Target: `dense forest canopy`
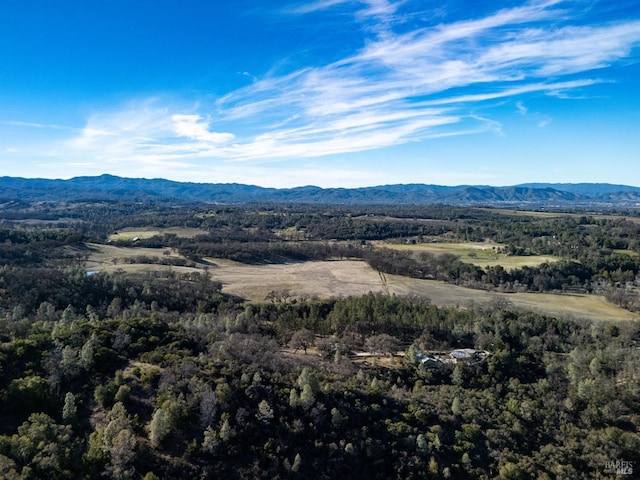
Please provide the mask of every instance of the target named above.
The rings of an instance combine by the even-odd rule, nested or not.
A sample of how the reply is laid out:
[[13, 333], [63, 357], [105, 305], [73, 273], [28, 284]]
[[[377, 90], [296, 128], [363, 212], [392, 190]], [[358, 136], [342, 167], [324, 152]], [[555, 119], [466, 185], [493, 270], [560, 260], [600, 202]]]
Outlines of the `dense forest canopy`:
[[[143, 478], [480, 478], [603, 479], [640, 471], [640, 321], [589, 321], [575, 316], [550, 316], [517, 308], [508, 300], [510, 291], [600, 295], [627, 310], [639, 311], [640, 219], [631, 211], [546, 213], [434, 206], [180, 205], [96, 201], [92, 202], [5, 202], [0, 210], [0, 477], [8, 479]], [[490, 302], [457, 308], [437, 306], [427, 297], [374, 294], [322, 298], [275, 290], [259, 303], [230, 295], [209, 274], [206, 258], [225, 258], [252, 264], [317, 260], [361, 259], [380, 273], [435, 280], [503, 294]], [[444, 243], [489, 242], [505, 257], [549, 256], [557, 260], [526, 267], [480, 266], [473, 257], [396, 247]], [[138, 248], [141, 253], [127, 260], [138, 268], [86, 271], [92, 245]], [[191, 229], [187, 237], [170, 228]], [[141, 232], [128, 239], [122, 232]]]

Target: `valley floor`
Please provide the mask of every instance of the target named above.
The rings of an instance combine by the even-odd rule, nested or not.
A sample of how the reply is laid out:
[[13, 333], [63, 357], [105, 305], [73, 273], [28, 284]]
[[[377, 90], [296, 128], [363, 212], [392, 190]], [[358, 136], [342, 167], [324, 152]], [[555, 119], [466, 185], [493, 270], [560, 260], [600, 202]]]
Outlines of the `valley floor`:
[[[503, 294], [461, 287], [439, 281], [417, 279], [402, 276], [378, 273], [362, 260], [315, 261], [292, 263], [249, 265], [224, 259], [208, 258], [205, 263], [212, 279], [223, 283], [223, 292], [239, 296], [250, 301], [263, 301], [271, 291], [287, 291], [292, 297], [315, 296], [322, 298], [364, 295], [369, 292], [402, 295], [415, 295], [428, 298], [436, 305], [465, 307], [492, 302], [497, 297], [504, 298], [517, 307], [554, 316], [570, 316], [592, 320], [604, 320], [619, 321], [637, 319], [639, 315], [610, 304], [602, 296], [577, 294], [528, 293]], [[125, 259], [141, 255], [163, 257], [177, 257], [176, 253], [161, 249], [127, 248], [95, 244], [90, 244], [93, 251], [87, 262], [87, 271], [140, 271], [156, 269], [171, 269], [182, 272], [193, 270], [202, 271], [203, 266], [185, 267], [151, 264], [125, 263]]]

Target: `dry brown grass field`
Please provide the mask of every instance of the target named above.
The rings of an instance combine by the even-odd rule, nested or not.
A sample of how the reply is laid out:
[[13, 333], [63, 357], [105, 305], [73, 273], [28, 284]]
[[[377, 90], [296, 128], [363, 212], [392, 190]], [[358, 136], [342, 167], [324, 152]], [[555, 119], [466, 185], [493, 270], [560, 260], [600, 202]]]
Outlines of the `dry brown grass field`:
[[[169, 248], [163, 249], [128, 247], [117, 247], [112, 245], [96, 244], [86, 244], [89, 251], [89, 256], [86, 262], [87, 271], [104, 271], [111, 272], [120, 269], [130, 271], [137, 269], [154, 267], [154, 265], [146, 264], [125, 264], [122, 262], [135, 257], [144, 256], [152, 258], [157, 258], [159, 263], [162, 258], [170, 257], [177, 258], [185, 258]], [[161, 264], [157, 267], [164, 267]]]
[[132, 228], [127, 227], [120, 230], [109, 236], [109, 240], [114, 241], [129, 241], [135, 238], [145, 239], [166, 234], [174, 234], [179, 237], [184, 238], [192, 238], [198, 235], [207, 234], [207, 231], [201, 229], [185, 227], [172, 227], [164, 228], [152, 227]]
[[212, 278], [223, 283], [223, 291], [239, 295], [249, 300], [262, 301], [273, 290], [287, 290], [294, 296], [306, 295], [322, 297], [362, 295], [370, 291], [376, 293], [386, 293], [387, 290], [379, 274], [364, 262], [347, 260], [341, 261], [313, 261], [297, 263], [257, 265], [247, 265], [222, 259], [207, 259], [213, 266], [208, 270]]
[[504, 294], [466, 288], [438, 281], [414, 279], [406, 277], [393, 275], [386, 275], [387, 284], [390, 292], [400, 295], [415, 295], [429, 297], [434, 304], [441, 306], [469, 307], [473, 305], [479, 305], [486, 304], [498, 297], [508, 300], [516, 307], [553, 316], [560, 316], [569, 315], [579, 318], [594, 320], [610, 320], [614, 321], [638, 319], [640, 315], [628, 311], [609, 303], [601, 296], [581, 294], [523, 293]]
[[[214, 280], [222, 282], [223, 292], [236, 295], [251, 301], [263, 301], [271, 290], [286, 290], [295, 298], [303, 295], [324, 298], [365, 294], [369, 292], [402, 295], [415, 295], [429, 298], [435, 305], [466, 307], [485, 304], [499, 297], [505, 298], [517, 307], [555, 316], [571, 315], [577, 318], [609, 320], [613, 321], [637, 319], [638, 315], [610, 304], [603, 297], [592, 295], [570, 295], [525, 293], [503, 294], [465, 288], [437, 281], [416, 279], [395, 275], [380, 274], [363, 261], [345, 260], [259, 265], [248, 265], [223, 259], [205, 259], [209, 264], [206, 270]], [[142, 264], [123, 264], [119, 259], [141, 255], [161, 258], [169, 249], [122, 248], [106, 245], [91, 244], [92, 253], [87, 262], [87, 271], [112, 271], [120, 270], [134, 272], [163, 269], [170, 269], [178, 272], [203, 271], [202, 267], [195, 268]], [[179, 256], [173, 252], [168, 252], [172, 256]]]

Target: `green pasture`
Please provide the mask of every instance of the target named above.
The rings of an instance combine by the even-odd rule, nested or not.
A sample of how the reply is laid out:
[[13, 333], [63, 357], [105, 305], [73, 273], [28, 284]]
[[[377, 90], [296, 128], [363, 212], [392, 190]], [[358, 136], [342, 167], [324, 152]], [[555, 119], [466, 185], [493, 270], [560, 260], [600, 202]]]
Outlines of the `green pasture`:
[[481, 267], [500, 265], [507, 270], [527, 266], [535, 266], [545, 263], [554, 262], [560, 260], [559, 257], [534, 255], [530, 256], [512, 256], [497, 252], [503, 245], [492, 242], [479, 242], [443, 243], [406, 244], [379, 243], [376, 245], [386, 248], [416, 252], [426, 252], [438, 255], [448, 253], [460, 257], [461, 261]]

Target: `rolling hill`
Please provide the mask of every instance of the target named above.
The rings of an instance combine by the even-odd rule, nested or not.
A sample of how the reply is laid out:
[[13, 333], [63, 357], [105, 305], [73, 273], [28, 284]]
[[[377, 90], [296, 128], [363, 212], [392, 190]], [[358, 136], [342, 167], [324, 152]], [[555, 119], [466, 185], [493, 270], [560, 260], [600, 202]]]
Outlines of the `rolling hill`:
[[640, 207], [640, 187], [594, 183], [558, 184], [536, 183], [505, 187], [485, 186], [445, 186], [422, 184], [405, 184], [387, 185], [358, 188], [324, 188], [309, 186], [283, 189], [267, 188], [249, 185], [178, 182], [164, 179], [142, 179], [126, 178], [109, 175], [91, 177], [76, 177], [68, 180], [32, 179], [12, 177], [0, 177], [0, 200], [45, 201], [129, 200], [180, 203], [200, 202], [221, 203], [302, 203], [325, 204], [430, 204], [551, 207], [600, 205], [634, 207]]

